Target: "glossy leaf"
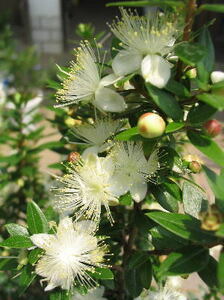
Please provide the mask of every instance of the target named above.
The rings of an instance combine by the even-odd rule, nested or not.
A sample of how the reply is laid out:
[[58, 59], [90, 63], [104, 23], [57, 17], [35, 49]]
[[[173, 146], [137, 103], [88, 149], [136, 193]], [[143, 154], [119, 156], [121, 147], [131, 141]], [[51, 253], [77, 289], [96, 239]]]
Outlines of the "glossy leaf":
[[223, 250], [220, 254], [218, 266], [218, 270], [217, 272], [218, 276], [218, 279], [219, 287], [222, 293], [224, 292], [224, 253]]
[[92, 276], [95, 278], [103, 280], [112, 280], [114, 278], [114, 274], [113, 273], [110, 269], [102, 268], [96, 268], [94, 273], [92, 273]]
[[203, 247], [193, 246], [189, 247], [187, 247], [177, 252], [175, 252], [171, 253], [168, 257], [161, 265], [159, 269], [158, 275], [161, 277], [170, 276], [184, 275], [199, 271], [205, 267], [208, 262], [209, 256], [209, 251]]
[[188, 214], [196, 218], [198, 218], [200, 212], [206, 210], [208, 205], [207, 202], [205, 193], [196, 185], [191, 183], [187, 181], [184, 181], [183, 186], [183, 190], [182, 188], [183, 193], [183, 197], [184, 211]]
[[133, 127], [129, 129], [128, 129], [124, 131], [123, 131], [115, 136], [115, 140], [122, 141], [126, 141], [130, 140], [133, 136], [135, 136], [139, 134], [138, 129], [137, 127]]
[[32, 267], [29, 265], [28, 265], [24, 267], [20, 276], [19, 284], [20, 284], [19, 294], [22, 295], [26, 290], [32, 283], [37, 275], [33, 272]]
[[165, 113], [174, 120], [177, 121], [181, 120], [183, 117], [183, 113], [180, 107], [178, 102], [176, 100], [171, 94], [161, 90], [149, 84], [146, 84], [146, 87], [149, 94], [155, 104]]
[[189, 139], [194, 146], [204, 154], [222, 167], [224, 167], [224, 153], [222, 149], [210, 138], [198, 132], [190, 131], [189, 130], [188, 135]]
[[23, 226], [17, 224], [11, 223], [10, 224], [6, 224], [5, 227], [10, 235], [12, 236], [17, 235], [23, 235], [28, 236], [29, 234], [27, 228]]
[[181, 83], [177, 81], [173, 80], [175, 79], [170, 79], [165, 87], [166, 90], [180, 97], [182, 97], [187, 98], [191, 96], [191, 94], [189, 90]]
[[199, 105], [192, 107], [189, 112], [187, 117], [187, 121], [193, 124], [199, 124], [204, 122], [211, 118], [215, 113], [216, 113], [217, 109], [205, 103], [199, 103]]
[[200, 11], [204, 10], [216, 12], [224, 13], [224, 4], [204, 4], [200, 6], [199, 9]]
[[219, 95], [211, 94], [204, 93], [197, 96], [197, 99], [205, 103], [206, 103], [211, 106], [220, 111], [224, 109], [224, 97]]
[[166, 128], [165, 132], [169, 134], [170, 133], [172, 133], [181, 129], [185, 126], [185, 123], [183, 122], [172, 122], [168, 124]]
[[206, 53], [204, 47], [201, 46], [201, 45], [194, 43], [196, 44], [185, 42], [183, 42], [175, 47], [175, 54], [185, 63], [191, 66], [195, 66], [198, 62], [202, 60]]
[[28, 248], [33, 246], [33, 244], [29, 237], [28, 237], [24, 235], [14, 235], [3, 241], [0, 244], [1, 247], [18, 248]]
[[218, 265], [216, 260], [211, 256], [209, 256], [209, 260], [207, 264], [203, 269], [198, 272], [198, 274], [200, 277], [205, 283], [207, 285], [211, 288], [214, 288], [218, 286], [217, 277], [217, 269]]
[[152, 212], [146, 213], [147, 216], [155, 222], [163, 227], [169, 231], [183, 238], [184, 239], [192, 241], [196, 243], [197, 244], [206, 244], [212, 242], [217, 241], [217, 239], [212, 232], [203, 230], [201, 228], [201, 222], [193, 217], [189, 215], [178, 214], [174, 213], [168, 213], [159, 211], [156, 211]]
[[123, 1], [113, 2], [106, 4], [107, 7], [114, 6], [121, 6], [126, 7], [124, 6], [133, 7], [138, 7], [153, 6], [157, 5], [161, 7], [167, 6], [174, 7], [183, 7], [184, 5], [185, 4], [180, 1], [166, 0], [165, 0], [161, 2], [161, 0], [142, 0], [138, 1]]
[[31, 233], [34, 234], [39, 233], [43, 233], [48, 232], [49, 228], [48, 223], [46, 218], [41, 210], [35, 202], [32, 201], [28, 203], [27, 208], [27, 221], [28, 227]]

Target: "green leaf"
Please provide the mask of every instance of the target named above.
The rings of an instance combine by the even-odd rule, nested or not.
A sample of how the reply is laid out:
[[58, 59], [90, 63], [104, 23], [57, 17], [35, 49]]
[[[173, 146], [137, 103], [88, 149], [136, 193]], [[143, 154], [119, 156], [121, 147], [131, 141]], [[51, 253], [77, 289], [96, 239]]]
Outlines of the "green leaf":
[[140, 0], [138, 1], [123, 1], [113, 2], [106, 4], [107, 7], [116, 6], [121, 6], [126, 7], [124, 6], [133, 7], [138, 7], [153, 6], [157, 5], [161, 7], [167, 6], [174, 7], [183, 7], [184, 5], [185, 4], [179, 1], [167, 0], [163, 0], [161, 3], [161, 0]]
[[202, 60], [202, 59], [205, 55], [206, 54], [205, 49], [202, 45], [194, 43], [184, 42], [180, 44], [178, 44], [175, 48], [175, 54], [185, 63], [191, 66], [195, 66], [198, 62]]
[[3, 241], [0, 244], [1, 247], [18, 248], [28, 248], [33, 246], [33, 244], [29, 237], [28, 237], [24, 235], [14, 235]]
[[136, 251], [138, 252], [136, 252], [129, 257], [127, 265], [127, 269], [131, 269], [130, 270], [135, 268], [135, 269], [139, 267], [146, 262], [149, 258], [149, 254], [146, 252]]
[[160, 109], [170, 117], [176, 121], [178, 121], [182, 119], [183, 117], [183, 113], [178, 103], [174, 97], [169, 93], [168, 93], [149, 84], [146, 84], [146, 86], [147, 90], [153, 101]]
[[165, 261], [161, 264], [158, 272], [158, 276], [161, 277], [171, 276], [184, 275], [199, 271], [205, 267], [208, 262], [209, 256], [209, 251], [203, 247], [193, 246], [189, 247], [186, 247], [176, 252], [171, 253]]
[[155, 248], [155, 249], [162, 250], [169, 248], [173, 250], [181, 248], [189, 243], [188, 242], [188, 241], [176, 235], [162, 227], [158, 225], [156, 226], [154, 226], [150, 231], [152, 238], [152, 243]]
[[10, 165], [16, 165], [21, 161], [22, 157], [21, 153], [17, 153], [9, 156], [1, 156], [0, 159], [0, 163], [8, 163]]
[[183, 122], [172, 122], [168, 124], [165, 131], [167, 134], [172, 133], [181, 129], [185, 126], [185, 123]]
[[191, 93], [190, 92], [183, 84], [179, 82], [174, 80], [175, 79], [170, 79], [165, 87], [166, 90], [180, 97], [184, 97], [185, 98], [191, 97]]
[[124, 273], [125, 281], [125, 287], [127, 291], [128, 294], [133, 297], [138, 297], [141, 293], [143, 289], [143, 287], [140, 276], [139, 275], [138, 269], [134, 269], [130, 270], [125, 270], [125, 275]]
[[187, 122], [189, 122], [195, 124], [199, 124], [204, 122], [211, 118], [215, 113], [216, 113], [217, 109], [207, 104], [203, 103], [199, 103], [198, 105], [191, 108], [188, 114], [187, 118]]
[[218, 278], [219, 287], [221, 292], [223, 293], [224, 291], [224, 254], [223, 250], [220, 254], [218, 268], [217, 272]]
[[221, 224], [218, 230], [217, 232], [216, 230], [216, 235], [219, 237], [224, 237], [224, 224]]
[[224, 5], [222, 4], [204, 4], [199, 7], [199, 11], [206, 10], [216, 12], [224, 13]]
[[49, 228], [48, 223], [46, 218], [41, 210], [35, 202], [32, 201], [28, 203], [27, 208], [27, 221], [28, 227], [31, 233], [34, 234], [39, 233], [43, 233], [48, 232]]
[[28, 256], [28, 260], [31, 265], [35, 264], [40, 257], [41, 253], [43, 253], [43, 250], [39, 248], [36, 248], [31, 251], [30, 252]]
[[204, 154], [211, 159], [216, 163], [222, 167], [224, 167], [224, 153], [222, 149], [210, 138], [198, 132], [190, 131], [188, 131], [188, 137], [192, 144], [199, 150]]
[[110, 269], [104, 268], [96, 268], [94, 273], [91, 273], [94, 278], [104, 280], [110, 280], [114, 279], [114, 275], [112, 271]]
[[215, 52], [213, 43], [208, 29], [207, 26], [204, 26], [201, 32], [198, 43], [203, 46], [205, 48], [206, 52], [206, 54], [201, 61], [197, 64], [197, 68], [199, 80], [203, 81], [204, 82], [208, 82], [210, 78], [210, 74], [212, 71], [214, 66], [215, 60]]
[[220, 111], [224, 109], [224, 97], [219, 95], [211, 94], [204, 93], [204, 94], [197, 95], [197, 99], [198, 99], [203, 102], [208, 104], [216, 109], [220, 110]]
[[32, 271], [32, 267], [29, 265], [28, 265], [24, 267], [20, 276], [19, 284], [20, 284], [19, 294], [22, 295], [31, 284], [37, 275], [33, 272]]
[[140, 278], [141, 283], [144, 288], [149, 289], [150, 285], [151, 287], [152, 275], [152, 265], [150, 260], [148, 257], [148, 260], [138, 268], [138, 270]]
[[211, 288], [217, 287], [218, 286], [217, 279], [217, 269], [218, 265], [216, 260], [211, 256], [209, 256], [209, 260], [207, 264], [203, 269], [198, 272], [198, 274], [200, 277], [205, 283], [207, 285]]
[[132, 197], [130, 193], [128, 192], [127, 194], [120, 196], [119, 201], [120, 205], [125, 205], [126, 207], [126, 205], [130, 206], [132, 203]]
[[156, 211], [145, 214], [149, 217], [149, 218], [169, 231], [183, 238], [184, 239], [189, 240], [196, 243], [197, 244], [205, 244], [216, 241], [218, 240], [212, 232], [201, 229], [201, 222], [193, 217], [189, 215], [178, 214], [174, 213], [167, 213], [165, 212]]
[[172, 194], [172, 189], [170, 192], [170, 190], [175, 183], [173, 182], [169, 182], [169, 185], [167, 182], [167, 187], [165, 184], [159, 185], [157, 185], [151, 188], [153, 194], [156, 200], [163, 208], [169, 211], [174, 212], [178, 212], [178, 199], [173, 195]]
[[133, 136], [135, 136], [139, 134], [138, 129], [137, 127], [133, 127], [133, 128], [128, 129], [124, 131], [123, 131], [115, 136], [115, 140], [122, 141], [126, 141], [130, 140]]
[[52, 291], [49, 296], [50, 296], [50, 300], [71, 300], [71, 296], [69, 292], [67, 291]]
[[11, 236], [18, 235], [22, 235], [29, 236], [29, 234], [27, 228], [23, 226], [13, 223], [9, 223], [11, 224], [6, 224], [5, 226], [8, 232]]
[[46, 149], [51, 149], [53, 150], [64, 146], [64, 142], [58, 141], [60, 142], [56, 141], [54, 141], [50, 142], [44, 143], [29, 151], [30, 154], [36, 154]]
[[200, 212], [203, 211], [207, 210], [208, 205], [207, 202], [205, 193], [201, 190], [203, 189], [199, 189], [198, 186], [187, 181], [184, 181], [183, 186], [183, 190], [182, 188], [183, 193], [183, 197], [184, 211], [188, 214], [196, 218], [198, 218]]
[[219, 175], [214, 172], [210, 169], [205, 166], [203, 166], [209, 185], [214, 193], [217, 199], [216, 200], [217, 204], [222, 211], [224, 211], [224, 172], [221, 172]]

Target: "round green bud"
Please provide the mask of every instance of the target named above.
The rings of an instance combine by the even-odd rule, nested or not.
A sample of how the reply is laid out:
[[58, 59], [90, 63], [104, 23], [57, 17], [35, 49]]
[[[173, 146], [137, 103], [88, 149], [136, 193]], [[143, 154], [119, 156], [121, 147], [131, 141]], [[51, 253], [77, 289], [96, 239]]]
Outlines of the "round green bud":
[[166, 126], [165, 122], [162, 117], [161, 117], [157, 114], [149, 112], [144, 114], [139, 118], [137, 127], [140, 134], [141, 135], [146, 138], [153, 138], [161, 136], [164, 133]]

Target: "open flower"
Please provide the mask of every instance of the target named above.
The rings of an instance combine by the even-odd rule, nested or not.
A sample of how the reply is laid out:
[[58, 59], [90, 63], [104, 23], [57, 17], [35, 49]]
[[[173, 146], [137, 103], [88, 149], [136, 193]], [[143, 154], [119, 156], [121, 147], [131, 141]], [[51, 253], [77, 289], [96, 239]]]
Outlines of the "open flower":
[[183, 294], [173, 289], [169, 288], [166, 285], [164, 288], [159, 290], [159, 291], [154, 292], [150, 291], [143, 292], [142, 295], [135, 299], [136, 300], [187, 300], [186, 296]]
[[103, 297], [104, 289], [104, 287], [98, 287], [98, 288], [87, 291], [89, 292], [85, 295], [75, 294], [72, 299], [73, 300], [105, 300], [107, 299]]
[[126, 107], [123, 97], [114, 90], [108, 87], [106, 87], [116, 82], [118, 78], [113, 74], [106, 76], [101, 79], [101, 69], [97, 64], [97, 60], [92, 48], [91, 47], [88, 42], [83, 42], [80, 46], [76, 51], [76, 62], [72, 62], [69, 73], [66, 73], [67, 77], [62, 84], [63, 88], [57, 91], [57, 101], [60, 103], [56, 106], [64, 106], [72, 104], [76, 104], [82, 101], [90, 102], [99, 109], [103, 111], [115, 112], [119, 112], [123, 111]]
[[129, 190], [135, 202], [140, 202], [146, 196], [147, 190], [147, 183], [155, 174], [155, 173], [159, 168], [158, 154], [155, 150], [151, 155], [148, 160], [145, 158], [144, 153], [142, 147], [142, 143], [126, 142], [116, 144], [111, 152], [111, 156], [114, 160], [115, 168], [114, 176], [113, 180], [116, 187], [116, 192], [119, 196], [128, 192]]
[[123, 76], [136, 71], [141, 70], [142, 75], [146, 81], [159, 88], [163, 88], [169, 80], [171, 73], [170, 68], [172, 67], [165, 57], [172, 51], [176, 38], [177, 33], [176, 26], [168, 20], [168, 16], [159, 14], [151, 18], [141, 17], [136, 13], [121, 8], [122, 18], [110, 26], [113, 33], [121, 42], [122, 48], [113, 60], [112, 67], [115, 73], [119, 76]]
[[114, 164], [113, 160], [109, 157], [104, 158], [100, 158], [91, 152], [79, 165], [75, 165], [71, 164], [68, 168], [68, 173], [62, 177], [56, 177], [58, 181], [62, 184], [62, 186], [52, 188], [52, 190], [55, 194], [55, 208], [61, 212], [70, 213], [75, 212], [77, 217], [86, 216], [87, 218], [98, 222], [100, 217], [102, 204], [105, 207], [109, 221], [113, 222], [109, 206], [118, 203], [116, 192], [116, 187], [113, 182]]
[[53, 234], [35, 234], [31, 236], [32, 242], [38, 247], [45, 250], [44, 254], [37, 263], [35, 271], [40, 276], [44, 277], [43, 281], [47, 281], [48, 284], [44, 291], [51, 290], [58, 286], [66, 290], [70, 290], [75, 283], [77, 283], [89, 287], [94, 286], [94, 280], [90, 277], [89, 272], [94, 272], [95, 268], [104, 266], [103, 261], [103, 257], [106, 251], [107, 247], [94, 236], [96, 228], [95, 222], [89, 221], [84, 221], [73, 223], [71, 218], [66, 217], [60, 221], [57, 229], [57, 233]]
[[82, 155], [83, 157], [89, 153], [100, 153], [109, 149], [111, 145], [112, 147], [112, 141], [108, 139], [110, 138], [115, 134], [116, 134], [121, 127], [123, 123], [119, 120], [113, 120], [108, 118], [106, 119], [100, 119], [96, 120], [96, 122], [92, 124], [86, 124], [79, 126], [75, 127], [71, 132], [72, 134], [81, 140], [86, 144], [90, 146], [84, 151]]

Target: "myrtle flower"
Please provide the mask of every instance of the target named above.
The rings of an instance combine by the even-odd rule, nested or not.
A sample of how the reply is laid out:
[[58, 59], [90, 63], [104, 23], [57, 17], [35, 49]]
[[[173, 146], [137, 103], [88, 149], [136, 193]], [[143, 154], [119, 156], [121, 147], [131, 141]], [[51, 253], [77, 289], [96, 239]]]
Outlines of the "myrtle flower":
[[89, 292], [85, 295], [75, 294], [73, 298], [71, 299], [74, 300], [105, 300], [107, 299], [103, 297], [104, 289], [104, 287], [98, 287], [98, 288], [87, 291]]
[[117, 133], [120, 128], [121, 130], [122, 122], [119, 120], [113, 120], [109, 118], [105, 119], [100, 119], [96, 120], [96, 122], [92, 124], [86, 124], [79, 126], [75, 127], [71, 132], [72, 134], [81, 140], [86, 144], [90, 146], [84, 151], [82, 155], [83, 157], [89, 153], [91, 152], [96, 153], [100, 153], [109, 149], [112, 144], [112, 141], [108, 139], [110, 138]]
[[159, 290], [159, 291], [154, 292], [150, 291], [143, 292], [142, 295], [137, 298], [134, 299], [137, 300], [187, 300], [186, 296], [183, 294], [173, 289], [169, 288], [166, 285], [164, 288]]
[[93, 287], [95, 282], [94, 281], [89, 274], [89, 272], [94, 272], [95, 268], [104, 266], [103, 261], [104, 261], [103, 257], [105, 254], [107, 247], [94, 236], [96, 229], [95, 223], [91, 221], [84, 221], [73, 223], [71, 218], [67, 217], [60, 221], [57, 229], [57, 233], [53, 234], [35, 234], [31, 236], [32, 243], [38, 247], [46, 251], [37, 263], [35, 270], [36, 273], [45, 278], [41, 281], [47, 281], [48, 284], [44, 291], [53, 290], [56, 286], [66, 290], [71, 290], [74, 284], [78, 283], [87, 287]]
[[57, 101], [60, 103], [56, 106], [64, 106], [72, 104], [77, 104], [81, 101], [90, 102], [99, 109], [103, 111], [115, 112], [119, 112], [123, 111], [126, 107], [123, 97], [115, 91], [107, 86], [108, 86], [116, 82], [117, 78], [113, 73], [101, 79], [101, 69], [97, 64], [97, 60], [93, 50], [88, 42], [82, 42], [80, 46], [75, 52], [76, 56], [76, 62], [72, 62], [69, 73], [66, 73], [68, 77], [64, 81], [62, 84], [63, 88], [57, 91]]
[[175, 25], [168, 20], [169, 16], [161, 15], [157, 15], [150, 18], [145, 17], [141, 17], [137, 14], [122, 8], [121, 10], [122, 18], [110, 26], [113, 33], [121, 42], [122, 48], [113, 60], [112, 67], [115, 73], [119, 76], [123, 76], [136, 71], [141, 70], [142, 75], [146, 81], [159, 88], [163, 88], [169, 80], [171, 73], [171, 64], [166, 60], [166, 56], [172, 51], [177, 35], [177, 30]]
[[224, 81], [224, 72], [220, 71], [213, 71], [211, 74], [211, 80], [213, 84], [217, 83], [221, 81]]
[[158, 154], [155, 150], [151, 155], [148, 160], [145, 158], [144, 153], [142, 147], [142, 143], [127, 142], [123, 142], [115, 145], [111, 152], [111, 156], [114, 160], [115, 168], [114, 177], [114, 181], [117, 188], [116, 191], [118, 195], [126, 194], [129, 190], [135, 202], [140, 202], [146, 196], [147, 190], [147, 183], [155, 174], [159, 167]]
[[109, 206], [112, 205], [118, 204], [118, 199], [115, 192], [116, 188], [112, 179], [114, 171], [114, 161], [109, 157], [101, 158], [92, 153], [90, 153], [80, 164], [76, 166], [72, 164], [67, 169], [69, 173], [61, 177], [56, 177], [58, 181], [62, 184], [62, 186], [52, 188], [52, 190], [55, 194], [55, 208], [61, 212], [70, 213], [75, 212], [77, 217], [84, 216], [95, 221], [99, 221], [101, 210], [101, 206], [105, 207], [109, 220], [113, 222]]

